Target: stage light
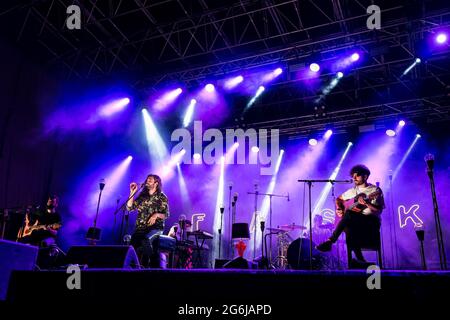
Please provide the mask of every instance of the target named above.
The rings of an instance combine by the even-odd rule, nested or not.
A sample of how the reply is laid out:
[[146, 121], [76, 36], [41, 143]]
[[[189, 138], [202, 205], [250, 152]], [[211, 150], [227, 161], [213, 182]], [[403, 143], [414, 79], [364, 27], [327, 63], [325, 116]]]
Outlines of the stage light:
[[276, 76], [280, 75], [280, 74], [284, 71], [280, 68], [278, 68], [274, 70], [275, 77]]
[[255, 153], [259, 152], [259, 147], [255, 146], [254, 145], [251, 149], [251, 151]]
[[360, 57], [358, 53], [353, 53], [351, 57], [351, 60], [355, 62], [355, 61], [359, 60]]
[[265, 88], [264, 86], [260, 86], [254, 96], [249, 102], [244, 110], [244, 112], [252, 105], [253, 105], [257, 98], [264, 92]]
[[183, 90], [180, 88], [179, 88], [168, 91], [162, 95], [156, 100], [153, 106], [153, 109], [160, 111], [165, 109], [175, 101], [177, 97], [181, 94]]
[[216, 89], [215, 88], [213, 84], [208, 84], [205, 86], [205, 90], [208, 92], [212, 92]]
[[406, 126], [404, 125], [406, 124], [404, 120], [400, 120], [399, 122], [399, 126], [404, 127], [402, 126]]
[[312, 138], [310, 139], [309, 140], [309, 145], [313, 146], [317, 145], [318, 141], [316, 139]]
[[348, 145], [351, 146], [354, 144], [352, 142], [348, 142]]
[[309, 67], [312, 72], [318, 72], [320, 70], [320, 66], [316, 63], [314, 63], [310, 64], [310, 67]]
[[416, 65], [421, 63], [421, 59], [420, 58], [416, 58], [414, 62], [403, 72], [402, 76], [403, 76], [410, 72]]
[[343, 77], [344, 76], [343, 72], [338, 72], [337, 75], [338, 80], [339, 79]]
[[184, 116], [183, 122], [183, 126], [186, 127], [191, 123], [193, 114], [194, 112], [195, 106], [197, 102], [195, 99], [192, 99], [188, 107]]
[[327, 140], [333, 133], [334, 132], [330, 129], [326, 131], [324, 136]]
[[229, 90], [230, 89], [232, 89], [242, 82], [243, 82], [244, 79], [243, 76], [240, 75], [233, 78], [229, 79], [225, 82], [224, 87]]
[[447, 40], [447, 35], [444, 33], [439, 33], [436, 37], [436, 42], [439, 44], [444, 44]]
[[421, 138], [421, 135], [420, 134], [416, 134], [417, 139], [418, 138]]
[[393, 137], [397, 134], [396, 133], [395, 131], [391, 129], [387, 129], [386, 131], [386, 135], [388, 135], [389, 137]]
[[130, 162], [133, 158], [130, 154], [127, 158]]
[[98, 110], [98, 115], [101, 117], [109, 117], [116, 113], [121, 111], [125, 109], [126, 106], [130, 103], [130, 99], [128, 98], [122, 98], [113, 101], [101, 107], [99, 111]]

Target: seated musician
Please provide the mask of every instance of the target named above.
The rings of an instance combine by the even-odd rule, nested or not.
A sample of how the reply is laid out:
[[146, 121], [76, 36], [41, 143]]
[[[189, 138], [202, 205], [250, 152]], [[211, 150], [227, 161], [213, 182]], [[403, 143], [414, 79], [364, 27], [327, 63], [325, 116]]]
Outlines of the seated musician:
[[157, 266], [158, 262], [152, 245], [155, 238], [163, 233], [164, 227], [164, 221], [169, 215], [169, 209], [167, 196], [161, 191], [162, 185], [160, 177], [153, 174], [147, 176], [145, 187], [135, 200], [134, 196], [138, 189], [138, 185], [134, 182], [130, 184], [130, 199], [127, 203], [127, 208], [129, 211], [137, 209], [138, 213], [135, 225], [135, 230], [131, 238], [131, 243], [139, 256], [141, 265], [145, 267], [150, 267], [150, 261], [152, 266]]
[[[351, 169], [350, 174], [354, 182], [354, 187], [345, 192], [336, 199], [336, 213], [339, 221], [330, 238], [317, 246], [317, 250], [325, 252], [330, 251], [333, 243], [337, 241], [340, 234], [344, 231], [349, 235], [352, 231], [352, 229], [362, 225], [369, 225], [379, 229], [381, 224], [380, 216], [384, 207], [384, 202], [382, 190], [377, 186], [367, 182], [370, 175], [370, 170], [364, 165], [356, 165]], [[357, 259], [363, 262], [365, 261], [361, 251], [357, 249], [355, 253]], [[346, 208], [345, 202], [354, 199], [353, 204]]]
[[26, 213], [24, 227], [19, 230], [18, 239], [19, 242], [25, 243], [41, 247], [48, 247], [56, 244], [56, 239], [58, 231], [62, 224], [61, 215], [57, 212], [58, 204], [58, 197], [54, 195], [48, 197], [48, 199], [44, 209], [40, 209], [31, 214]]

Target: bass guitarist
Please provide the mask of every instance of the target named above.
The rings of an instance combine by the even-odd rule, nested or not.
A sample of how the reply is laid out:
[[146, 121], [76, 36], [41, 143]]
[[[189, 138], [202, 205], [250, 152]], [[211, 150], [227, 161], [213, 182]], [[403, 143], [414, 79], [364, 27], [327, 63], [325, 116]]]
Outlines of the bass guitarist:
[[[384, 200], [382, 190], [377, 186], [367, 182], [370, 175], [370, 170], [364, 165], [359, 164], [351, 168], [350, 175], [354, 182], [354, 186], [345, 192], [336, 199], [336, 214], [339, 220], [330, 238], [316, 247], [320, 251], [324, 252], [331, 251], [332, 246], [338, 239], [342, 232], [351, 233], [353, 229], [357, 228], [362, 225], [380, 229], [381, 222], [380, 216], [384, 207]], [[354, 250], [356, 258], [362, 262], [366, 261], [362, 254], [361, 250]]]

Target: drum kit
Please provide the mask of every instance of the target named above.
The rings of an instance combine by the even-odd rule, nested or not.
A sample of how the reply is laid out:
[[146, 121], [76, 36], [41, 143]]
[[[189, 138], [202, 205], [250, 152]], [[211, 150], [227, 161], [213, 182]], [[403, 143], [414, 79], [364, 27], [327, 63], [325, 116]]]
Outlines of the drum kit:
[[[272, 261], [272, 267], [276, 269], [309, 269], [309, 249], [310, 241], [308, 232], [305, 232], [303, 236], [294, 240], [289, 233], [297, 230], [302, 231], [306, 231], [307, 227], [301, 225], [297, 225], [293, 223], [293, 224], [280, 225], [275, 228], [268, 228], [267, 231], [271, 234], [276, 235], [277, 239], [276, 243], [277, 255]], [[326, 268], [331, 263], [328, 256], [322, 254], [314, 249], [312, 261], [313, 261], [313, 269], [321, 269]], [[317, 226], [320, 230], [329, 235], [334, 228], [334, 224], [328, 223]], [[313, 241], [313, 248], [316, 245]], [[313, 238], [315, 234], [313, 230]]]

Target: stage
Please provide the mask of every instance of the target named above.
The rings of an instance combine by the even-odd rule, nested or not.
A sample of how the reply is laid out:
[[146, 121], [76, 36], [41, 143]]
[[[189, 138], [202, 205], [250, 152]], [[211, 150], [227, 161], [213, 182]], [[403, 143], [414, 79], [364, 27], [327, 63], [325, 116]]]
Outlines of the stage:
[[[368, 280], [371, 275], [364, 270], [346, 271], [325, 271], [257, 270], [156, 270], [89, 269], [80, 272], [80, 289], [68, 290], [67, 281], [71, 275], [63, 271], [14, 271], [11, 276], [7, 304], [18, 305], [31, 302], [40, 305], [51, 301], [59, 306], [66, 305], [97, 305], [108, 306], [113, 311], [129, 305], [147, 304], [162, 306], [169, 316], [189, 312], [190, 308], [211, 306], [221, 314], [225, 306], [249, 306], [246, 308], [268, 305], [272, 316], [284, 314], [301, 314], [311, 307], [320, 308], [320, 314], [331, 312], [333, 308], [359, 302], [374, 305], [412, 311], [418, 306], [438, 305], [446, 300], [444, 293], [450, 286], [450, 272], [430, 271], [394, 271], [384, 270], [379, 273], [379, 282]], [[372, 284], [372, 289], [368, 289], [368, 281]]]

